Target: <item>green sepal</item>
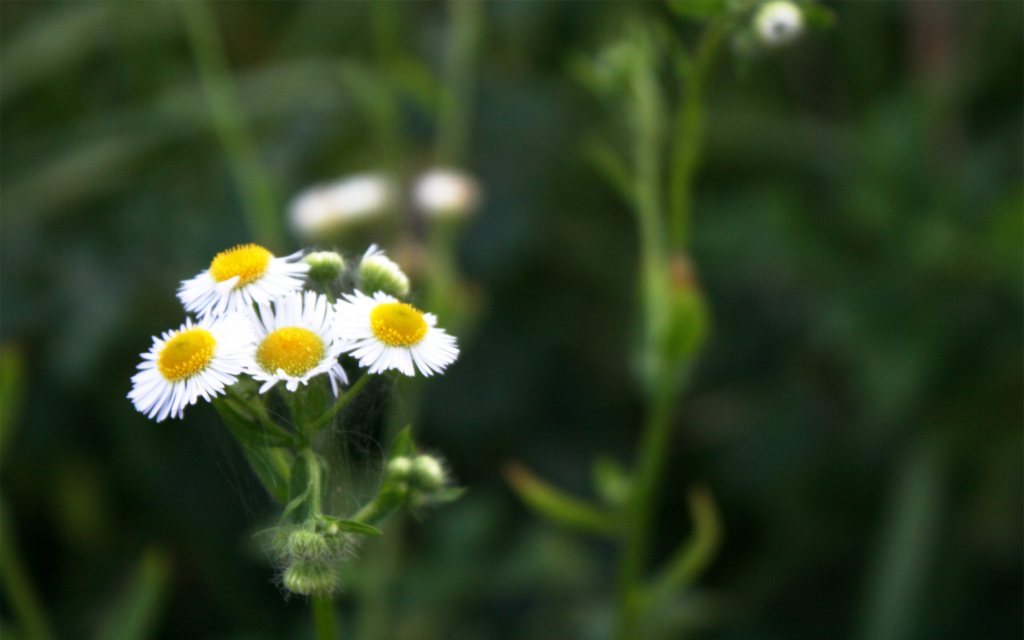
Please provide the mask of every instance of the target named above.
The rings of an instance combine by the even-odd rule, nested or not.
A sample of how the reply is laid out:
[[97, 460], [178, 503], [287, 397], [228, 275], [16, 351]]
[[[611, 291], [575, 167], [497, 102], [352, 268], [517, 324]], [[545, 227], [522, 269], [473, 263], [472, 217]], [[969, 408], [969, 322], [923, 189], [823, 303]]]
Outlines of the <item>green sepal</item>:
[[409, 457], [417, 455], [417, 448], [411, 436], [411, 426], [406, 426], [395, 438], [392, 444], [389, 460], [395, 458], [404, 456]]
[[506, 466], [505, 475], [508, 483], [525, 504], [539, 515], [553, 522], [594, 533], [616, 537], [620, 529], [619, 523], [610, 512], [579, 498], [566, 494], [536, 477], [524, 467], [514, 463]]
[[725, 0], [669, 0], [668, 5], [671, 10], [678, 16], [689, 19], [705, 19], [724, 12], [726, 8], [726, 4]]
[[836, 13], [829, 8], [813, 2], [799, 3], [799, 7], [803, 14], [805, 20], [810, 27], [818, 29], [827, 29], [833, 27], [837, 19]]
[[329, 527], [332, 526], [343, 532], [369, 537], [378, 537], [383, 534], [380, 530], [372, 526], [357, 521], [340, 519], [330, 516], [322, 515], [317, 518]]
[[595, 491], [607, 505], [618, 507], [625, 504], [628, 500], [632, 487], [631, 480], [623, 467], [618, 461], [611, 458], [602, 456], [595, 459], [592, 468], [592, 474]]

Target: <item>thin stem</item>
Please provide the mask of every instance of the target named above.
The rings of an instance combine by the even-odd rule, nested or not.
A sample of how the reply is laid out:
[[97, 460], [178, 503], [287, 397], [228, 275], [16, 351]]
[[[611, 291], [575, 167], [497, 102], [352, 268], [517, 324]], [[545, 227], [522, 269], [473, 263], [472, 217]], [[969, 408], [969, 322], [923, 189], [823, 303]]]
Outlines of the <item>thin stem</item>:
[[329, 423], [341, 410], [376, 374], [364, 374], [346, 393], [339, 397], [335, 404], [329, 409], [319, 418], [308, 426], [307, 430], [309, 434], [314, 434]]
[[660, 482], [668, 455], [673, 413], [677, 392], [671, 385], [663, 385], [656, 395], [643, 433], [638, 456], [636, 480], [627, 505], [626, 540], [620, 567], [618, 595], [619, 603], [619, 617], [616, 637], [620, 640], [627, 640], [635, 638], [645, 599], [642, 591], [641, 582], [649, 557], [650, 534]]
[[479, 0], [451, 0], [448, 5], [451, 16], [451, 32], [450, 45], [446, 53], [444, 77], [438, 110], [438, 133], [435, 160], [439, 165], [454, 165], [465, 162], [472, 121], [469, 116], [469, 107], [475, 87], [473, 70], [475, 58], [481, 37], [481, 28], [483, 7]]
[[666, 563], [665, 567], [653, 584], [649, 591], [648, 604], [654, 604], [671, 593], [692, 584], [703, 572], [714, 558], [721, 542], [722, 528], [719, 514], [711, 493], [705, 488], [694, 488], [689, 491], [688, 499], [693, 531], [692, 535], [676, 551]]
[[337, 623], [333, 600], [331, 596], [323, 595], [313, 597], [311, 604], [316, 640], [337, 640], [339, 636]]
[[321, 472], [320, 462], [312, 449], [307, 447], [301, 450], [298, 454], [306, 460], [308, 479], [308, 492], [307, 503], [309, 506], [309, 514], [312, 516], [322, 515], [322, 495]]
[[277, 199], [271, 187], [271, 181], [261, 165], [255, 143], [245, 121], [244, 111], [232, 80], [227, 57], [213, 10], [205, 0], [182, 0], [179, 4], [215, 129], [228, 160], [251, 232], [259, 243], [278, 248], [283, 242], [277, 210]]
[[712, 23], [705, 29], [693, 60], [682, 51], [676, 57], [676, 65], [683, 89], [683, 99], [676, 114], [675, 135], [669, 171], [671, 181], [669, 187], [670, 234], [673, 245], [680, 250], [685, 249], [689, 239], [689, 230], [692, 206], [692, 193], [693, 183], [703, 150], [705, 122], [703, 103], [703, 87], [705, 78], [731, 25], [727, 18]]

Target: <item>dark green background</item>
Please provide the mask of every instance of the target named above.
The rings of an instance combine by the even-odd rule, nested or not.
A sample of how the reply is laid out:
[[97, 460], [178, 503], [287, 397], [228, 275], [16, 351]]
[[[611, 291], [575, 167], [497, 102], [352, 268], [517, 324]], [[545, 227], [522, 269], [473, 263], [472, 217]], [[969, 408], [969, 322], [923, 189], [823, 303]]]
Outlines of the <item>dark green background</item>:
[[[836, 26], [743, 65], [728, 56], [718, 65], [708, 94], [708, 148], [696, 191], [692, 245], [716, 327], [680, 413], [655, 548], [661, 558], [687, 533], [685, 488], [701, 480], [719, 499], [725, 525], [725, 545], [705, 581], [679, 601], [676, 614], [701, 639], [868, 638], [881, 620], [890, 638], [1020, 638], [1022, 634], [1022, 120], [1024, 3], [1008, 2], [835, 2]], [[181, 421], [149, 422], [125, 398], [138, 357], [154, 335], [184, 320], [173, 292], [221, 250], [252, 238], [201, 91], [179, 11], [175, 3], [1, 3], [0, 10], [1, 344], [21, 355], [25, 375], [16, 435], [3, 450], [4, 512], [59, 635], [84, 639], [108, 622], [143, 550], [157, 548], [170, 559], [171, 579], [153, 638], [309, 638], [308, 608], [301, 599], [282, 600], [269, 561], [249, 536], [274, 513], [214, 410], [201, 403]], [[642, 12], [673, 21], [658, 4], [504, 2], [487, 4], [468, 165], [485, 187], [484, 205], [462, 236], [459, 265], [487, 300], [475, 330], [459, 337], [463, 355], [445, 375], [430, 382], [419, 438], [445, 456], [468, 496], [417, 521], [399, 522], [355, 561], [341, 609], [346, 628], [356, 620], [386, 639], [601, 638], [608, 621], [614, 550], [537, 521], [505, 489], [499, 467], [516, 458], [567, 489], [586, 495], [592, 457], [608, 453], [628, 464], [644, 413], [630, 365], [636, 329], [636, 242], [631, 213], [583, 157], [586, 136], [611, 131], [602, 109], [567, 71], [573, 55], [594, 53], [616, 37], [626, 14]], [[336, 77], [338, 63], [358, 63], [389, 81], [372, 37], [371, 3], [230, 3], [214, 5], [260, 154], [280, 202], [313, 183], [377, 167], [369, 117]], [[444, 4], [397, 4], [399, 30], [390, 46], [438, 71], [447, 24]], [[426, 167], [433, 137], [432, 116], [414, 101], [403, 101], [401, 116], [409, 165]], [[369, 418], [353, 426], [368, 444], [388, 395], [380, 388], [366, 400]], [[15, 637], [6, 597], [3, 630]]]

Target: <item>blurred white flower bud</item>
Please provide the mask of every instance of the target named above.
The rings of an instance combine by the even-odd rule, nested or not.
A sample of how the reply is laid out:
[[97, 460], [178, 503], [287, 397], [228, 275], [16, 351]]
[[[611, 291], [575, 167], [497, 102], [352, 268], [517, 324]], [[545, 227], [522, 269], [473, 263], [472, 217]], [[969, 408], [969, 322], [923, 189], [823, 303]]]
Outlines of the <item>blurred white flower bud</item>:
[[799, 37], [804, 27], [804, 18], [801, 10], [795, 3], [785, 0], [779, 0], [766, 3], [759, 9], [754, 20], [755, 29], [761, 43], [768, 46], [780, 46], [791, 43]]
[[372, 296], [374, 292], [381, 291], [396, 298], [402, 299], [409, 295], [410, 288], [409, 279], [397, 264], [385, 256], [382, 250], [377, 249], [376, 245], [371, 245], [361, 260], [358, 275], [358, 289], [368, 295]]
[[381, 173], [368, 173], [351, 176], [330, 184], [314, 187], [301, 193], [292, 200], [289, 209], [290, 224], [297, 235], [305, 239], [315, 239], [334, 233], [351, 224], [368, 221], [392, 208], [397, 202], [397, 187], [393, 179]]
[[467, 173], [451, 169], [435, 169], [420, 175], [413, 188], [413, 198], [416, 205], [427, 216], [437, 218], [463, 218], [475, 212], [480, 200], [480, 189], [476, 180]]
[[400, 456], [389, 461], [387, 465], [387, 477], [399, 481], [405, 481], [409, 475], [412, 467], [412, 461], [409, 457]]

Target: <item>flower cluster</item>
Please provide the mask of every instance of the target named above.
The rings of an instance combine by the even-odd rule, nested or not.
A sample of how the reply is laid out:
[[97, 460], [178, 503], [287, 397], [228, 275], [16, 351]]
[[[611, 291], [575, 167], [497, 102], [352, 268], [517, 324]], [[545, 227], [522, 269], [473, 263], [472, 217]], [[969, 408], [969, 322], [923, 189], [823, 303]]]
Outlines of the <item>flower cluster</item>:
[[206, 271], [182, 283], [177, 294], [187, 312], [195, 315], [178, 328], [156, 337], [134, 377], [129, 397], [139, 411], [160, 422], [170, 416], [181, 418], [185, 407], [220, 395], [243, 374], [262, 384], [258, 392], [265, 393], [281, 381], [291, 393], [317, 376], [327, 375], [335, 395], [349, 380], [338, 358], [348, 352], [371, 374], [394, 368], [406, 376], [440, 374], [459, 354], [455, 339], [436, 326], [436, 317], [400, 300], [410, 291], [407, 277], [373, 245], [362, 258], [356, 278], [360, 288], [334, 302], [322, 293], [304, 289], [307, 280], [336, 280], [345, 267], [340, 255], [321, 252], [303, 257], [303, 251], [281, 258], [262, 247], [248, 243], [217, 254]]

